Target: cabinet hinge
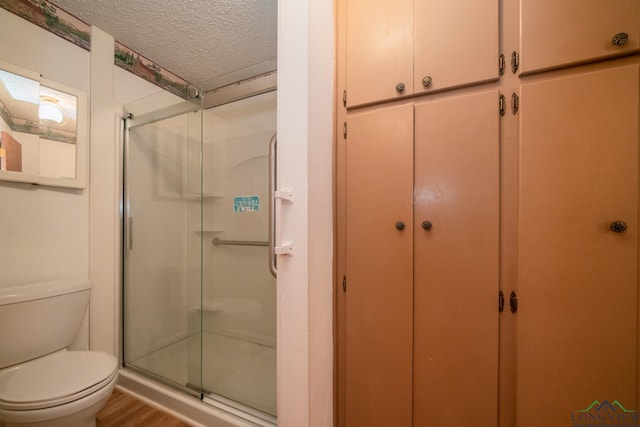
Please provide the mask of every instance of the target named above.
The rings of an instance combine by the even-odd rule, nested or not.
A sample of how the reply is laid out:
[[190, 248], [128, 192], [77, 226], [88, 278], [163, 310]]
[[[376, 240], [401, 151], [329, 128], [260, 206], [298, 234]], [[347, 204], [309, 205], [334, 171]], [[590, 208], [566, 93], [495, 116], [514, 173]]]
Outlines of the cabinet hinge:
[[505, 303], [505, 299], [503, 291], [499, 291], [498, 306], [499, 312], [503, 312]]
[[510, 308], [512, 313], [516, 313], [518, 309], [518, 299], [517, 295], [513, 290], [510, 295]]
[[343, 127], [343, 137], [346, 141], [347, 135], [347, 124], [348, 123], [344, 122]]
[[504, 95], [500, 93], [499, 98], [499, 112], [500, 116], [504, 116], [504, 115], [506, 111], [506, 99]]
[[345, 89], [343, 92], [342, 103], [343, 101], [343, 107], [346, 107], [347, 98], [347, 94]]
[[513, 94], [512, 92], [511, 105], [512, 112], [514, 115], [518, 112], [519, 108], [519, 96], [514, 92]]
[[520, 62], [519, 54], [515, 51], [513, 51], [511, 57], [511, 65], [512, 71], [514, 74], [518, 71], [519, 67], [519, 60]]
[[499, 57], [499, 74], [500, 76], [504, 75], [505, 70], [506, 66], [506, 62], [504, 54], [500, 54]]
[[344, 275], [343, 278], [342, 282], [342, 286], [343, 292], [346, 292], [347, 282], [346, 275]]

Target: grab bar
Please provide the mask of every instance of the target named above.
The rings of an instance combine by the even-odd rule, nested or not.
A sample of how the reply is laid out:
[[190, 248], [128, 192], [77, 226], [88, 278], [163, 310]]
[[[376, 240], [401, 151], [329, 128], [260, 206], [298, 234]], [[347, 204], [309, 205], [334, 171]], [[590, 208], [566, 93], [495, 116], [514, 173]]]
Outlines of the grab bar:
[[277, 159], [276, 155], [277, 151], [277, 134], [274, 134], [269, 143], [269, 184], [268, 188], [269, 194], [269, 226], [268, 239], [269, 253], [268, 257], [269, 269], [273, 277], [277, 279], [277, 262], [275, 254], [275, 204], [274, 200], [276, 187], [277, 171]]
[[217, 237], [212, 239], [211, 243], [215, 246], [269, 246], [269, 242], [259, 241], [251, 241], [229, 240], [218, 239]]

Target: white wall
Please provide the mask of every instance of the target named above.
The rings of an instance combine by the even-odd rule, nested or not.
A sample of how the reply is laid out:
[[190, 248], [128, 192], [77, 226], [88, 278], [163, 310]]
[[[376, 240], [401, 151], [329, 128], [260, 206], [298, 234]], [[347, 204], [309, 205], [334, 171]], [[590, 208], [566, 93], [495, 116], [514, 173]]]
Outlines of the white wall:
[[278, 266], [278, 423], [283, 427], [314, 426], [331, 426], [333, 414], [332, 396], [333, 356], [332, 321], [332, 175], [334, 40], [333, 2], [318, 0], [280, 0], [278, 6], [279, 19], [278, 32], [278, 109], [279, 181], [283, 187], [291, 187], [294, 191], [295, 202], [283, 209], [283, 239], [294, 241], [294, 255], [288, 258], [280, 258]]
[[[161, 92], [159, 88], [113, 65], [113, 38], [98, 30], [90, 53], [11, 13], [0, 8], [0, 39], [12, 42], [0, 43], [0, 60], [42, 74], [42, 77], [88, 93], [93, 104], [93, 137], [90, 142], [93, 168], [88, 190], [73, 190], [0, 181], [0, 230], [2, 235], [0, 247], [0, 287], [61, 278], [91, 278], [94, 284], [91, 317], [93, 347], [115, 353], [117, 348], [117, 301], [119, 282], [119, 219], [118, 215], [119, 179], [118, 159], [119, 141], [116, 115], [127, 102]], [[101, 89], [91, 94], [92, 85]], [[92, 77], [92, 61], [95, 72]]]
[[[0, 198], [1, 202], [0, 217], [0, 287], [61, 278], [89, 278], [89, 191], [44, 187], [0, 181]], [[90, 53], [4, 10], [0, 10], [0, 60], [42, 74], [44, 78], [87, 92], [89, 91], [89, 77]]]

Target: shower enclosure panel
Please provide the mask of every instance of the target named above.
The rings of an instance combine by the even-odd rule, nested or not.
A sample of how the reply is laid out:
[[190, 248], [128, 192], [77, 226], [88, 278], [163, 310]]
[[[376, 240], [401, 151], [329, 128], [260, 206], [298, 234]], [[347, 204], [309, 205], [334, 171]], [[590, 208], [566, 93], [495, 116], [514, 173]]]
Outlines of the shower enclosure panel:
[[[124, 160], [125, 177], [123, 259], [123, 341], [125, 366], [142, 374], [203, 399], [205, 403], [230, 411], [258, 425], [274, 425], [276, 420], [276, 280], [270, 269], [270, 167], [276, 128], [276, 95], [274, 91], [204, 110], [184, 101], [126, 120]], [[146, 100], [140, 104], [154, 106], [156, 102]]]
[[204, 224], [211, 224], [211, 233], [203, 248], [204, 260], [203, 301], [202, 310], [203, 356], [202, 386], [211, 398], [241, 405], [246, 410], [254, 410], [276, 417], [276, 281], [269, 268], [269, 144], [276, 131], [276, 92], [267, 93], [206, 110], [204, 114], [204, 153], [212, 153], [218, 159], [203, 162], [204, 185], [212, 187], [212, 196], [203, 198]]
[[201, 362], [200, 320], [188, 313], [195, 312], [201, 301], [201, 203], [201, 110], [171, 117], [146, 124], [136, 125], [136, 118], [128, 121], [125, 151], [126, 185], [126, 217], [125, 226], [123, 310], [124, 324], [124, 360], [127, 366], [143, 371], [170, 383], [199, 390]]

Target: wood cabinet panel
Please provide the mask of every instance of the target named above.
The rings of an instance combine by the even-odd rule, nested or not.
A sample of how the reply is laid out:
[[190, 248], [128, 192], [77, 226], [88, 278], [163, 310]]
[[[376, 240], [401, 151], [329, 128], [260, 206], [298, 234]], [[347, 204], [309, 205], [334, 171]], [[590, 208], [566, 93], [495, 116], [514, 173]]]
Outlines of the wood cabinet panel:
[[[517, 314], [517, 427], [569, 425], [574, 411], [584, 409], [595, 400], [612, 402], [617, 400], [628, 408], [635, 409], [637, 384], [638, 224], [638, 160], [639, 74], [637, 64], [598, 71], [576, 73], [524, 83], [521, 89], [520, 129], [519, 270], [519, 308]], [[627, 230], [621, 233], [612, 232], [609, 225], [617, 219], [626, 222]]]
[[[597, 59], [630, 54], [640, 49], [640, 2], [636, 0], [521, 0], [521, 31], [520, 62], [522, 72], [530, 72], [590, 61]], [[619, 33], [627, 33], [630, 37], [624, 45], [613, 45], [612, 38]]]
[[[499, 78], [498, 62], [499, 50], [498, 0], [475, 0], [471, 2], [467, 0], [415, 0], [414, 5], [415, 10], [414, 67], [414, 88], [415, 94], [492, 80]], [[426, 88], [422, 83], [425, 77], [431, 77], [432, 84]]]
[[[441, 101], [415, 104], [415, 144], [414, 333], [414, 426], [456, 427], [471, 422], [475, 427], [497, 426], [498, 382], [498, 339], [499, 245], [499, 116], [497, 108], [498, 91], [460, 95]], [[430, 221], [432, 227], [429, 231], [422, 228], [422, 221]]]
[[[404, 96], [498, 79], [498, 0], [479, 0], [470, 3], [464, 0], [451, 0], [381, 1], [347, 0], [346, 70], [347, 106], [354, 106], [388, 100]], [[422, 80], [427, 76], [431, 77], [432, 84], [424, 86]], [[402, 91], [395, 90], [398, 84], [405, 86]]]
[[[356, 0], [347, 0], [347, 32], [346, 85], [348, 93], [347, 102], [349, 106], [396, 98], [413, 92], [413, 0], [382, 1]], [[405, 85], [404, 91], [398, 92], [395, 87], [400, 83]]]
[[[348, 118], [348, 136], [346, 154], [346, 349], [345, 420], [347, 426], [411, 426], [412, 387], [413, 295], [413, 168], [413, 104], [382, 108], [368, 112], [354, 114]], [[401, 220], [405, 228], [399, 231], [395, 224]]]

